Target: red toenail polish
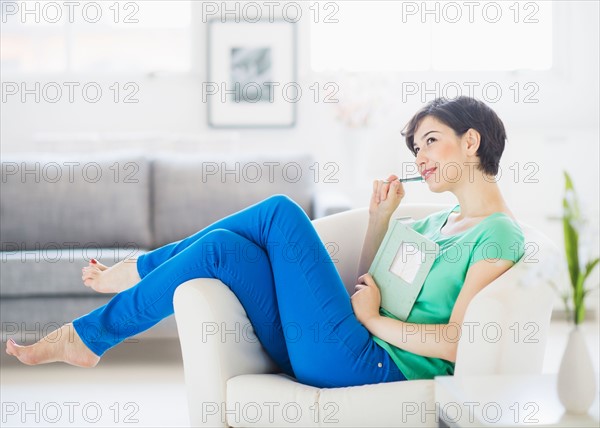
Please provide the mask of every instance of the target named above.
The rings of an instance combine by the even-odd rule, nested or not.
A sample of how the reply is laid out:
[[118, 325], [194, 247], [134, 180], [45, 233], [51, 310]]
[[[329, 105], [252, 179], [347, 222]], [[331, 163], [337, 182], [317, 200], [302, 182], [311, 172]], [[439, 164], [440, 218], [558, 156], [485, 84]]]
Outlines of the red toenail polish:
[[91, 263], [95, 264], [98, 262], [94, 259], [91, 259]]

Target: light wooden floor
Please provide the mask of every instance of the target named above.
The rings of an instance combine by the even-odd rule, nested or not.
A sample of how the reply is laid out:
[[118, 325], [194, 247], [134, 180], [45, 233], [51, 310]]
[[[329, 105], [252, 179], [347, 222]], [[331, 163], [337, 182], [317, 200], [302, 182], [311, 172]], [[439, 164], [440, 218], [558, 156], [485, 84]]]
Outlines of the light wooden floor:
[[93, 427], [117, 426], [140, 427], [182, 427], [189, 426], [181, 355], [178, 340], [148, 340], [137, 343], [124, 343], [107, 352], [98, 366], [92, 369], [84, 369], [58, 364], [31, 367], [17, 364], [3, 352], [0, 393], [2, 404], [2, 427], [19, 426], [52, 426]]
[[[82, 369], [56, 364], [34, 367], [19, 365], [2, 351], [0, 392], [2, 409], [1, 427], [24, 426], [94, 426], [163, 427], [188, 426], [187, 404], [179, 344], [177, 340], [149, 340], [136, 343], [124, 343], [108, 352], [95, 369]], [[543, 371], [547, 373], [557, 372], [570, 328], [563, 322], [552, 322]], [[599, 372], [599, 329], [598, 321], [584, 324], [588, 347], [597, 373]]]

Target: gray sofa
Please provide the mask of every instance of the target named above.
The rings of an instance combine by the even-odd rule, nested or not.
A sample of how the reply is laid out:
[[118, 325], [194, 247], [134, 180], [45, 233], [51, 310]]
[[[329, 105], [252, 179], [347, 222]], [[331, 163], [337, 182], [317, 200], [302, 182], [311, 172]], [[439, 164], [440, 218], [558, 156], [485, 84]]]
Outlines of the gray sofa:
[[[100, 155], [10, 154], [2, 157], [2, 179], [0, 197], [0, 238], [1, 242], [0, 309], [3, 343], [9, 336], [20, 342], [33, 342], [63, 324], [107, 302], [113, 296], [95, 293], [82, 284], [81, 269], [93, 257], [110, 266], [128, 256], [133, 256], [186, 237], [214, 221], [277, 193], [286, 194], [299, 203], [311, 219], [350, 208], [346, 206], [327, 207], [326, 202], [318, 196], [310, 167], [313, 161], [307, 154], [270, 155], [182, 154], [157, 153], [149, 154], [122, 152]], [[177, 333], [173, 317], [169, 317], [143, 335], [155, 337], [174, 337]]]

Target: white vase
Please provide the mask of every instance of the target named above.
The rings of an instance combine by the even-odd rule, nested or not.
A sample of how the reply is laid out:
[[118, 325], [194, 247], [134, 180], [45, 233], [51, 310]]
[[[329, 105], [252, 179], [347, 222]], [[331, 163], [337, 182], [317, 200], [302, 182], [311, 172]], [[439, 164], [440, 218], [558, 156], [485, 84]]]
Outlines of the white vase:
[[595, 398], [596, 390], [596, 377], [589, 352], [585, 342], [585, 338], [579, 326], [575, 325], [570, 333], [565, 351], [562, 358], [558, 375], [557, 385], [559, 398], [568, 413], [579, 414], [583, 414], [587, 413]]

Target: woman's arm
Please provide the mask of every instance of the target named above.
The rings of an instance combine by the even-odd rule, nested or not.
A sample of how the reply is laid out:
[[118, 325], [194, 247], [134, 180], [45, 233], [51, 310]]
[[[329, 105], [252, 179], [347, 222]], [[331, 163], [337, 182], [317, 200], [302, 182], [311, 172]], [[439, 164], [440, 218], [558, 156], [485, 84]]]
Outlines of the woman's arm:
[[392, 214], [397, 208], [405, 194], [402, 184], [398, 181], [396, 175], [389, 175], [387, 184], [380, 180], [375, 180], [369, 206], [369, 221], [361, 252], [357, 274], [357, 278], [361, 275], [367, 272], [384, 237], [387, 231]]
[[[465, 313], [469, 303], [476, 294], [509, 269], [515, 263], [509, 260], [499, 259], [477, 261], [469, 268], [462, 288], [454, 305], [448, 324], [423, 324], [409, 323], [382, 316], [374, 310], [375, 306], [370, 306], [359, 319], [370, 333], [397, 347], [416, 354], [428, 357], [439, 358], [455, 363], [458, 344], [461, 334], [461, 328]], [[377, 286], [370, 276], [364, 276], [367, 287]], [[378, 306], [380, 301], [375, 296], [372, 301]], [[371, 293], [375, 290], [371, 288]], [[361, 288], [365, 286], [357, 286]]]

